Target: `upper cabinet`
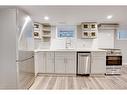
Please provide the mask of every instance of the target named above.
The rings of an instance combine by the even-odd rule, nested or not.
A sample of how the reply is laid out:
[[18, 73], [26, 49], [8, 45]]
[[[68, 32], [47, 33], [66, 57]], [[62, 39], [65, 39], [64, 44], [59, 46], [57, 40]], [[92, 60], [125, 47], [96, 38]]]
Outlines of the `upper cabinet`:
[[97, 23], [95, 22], [84, 22], [81, 24], [82, 34], [82, 38], [96, 38], [97, 36], [98, 28], [97, 27]]

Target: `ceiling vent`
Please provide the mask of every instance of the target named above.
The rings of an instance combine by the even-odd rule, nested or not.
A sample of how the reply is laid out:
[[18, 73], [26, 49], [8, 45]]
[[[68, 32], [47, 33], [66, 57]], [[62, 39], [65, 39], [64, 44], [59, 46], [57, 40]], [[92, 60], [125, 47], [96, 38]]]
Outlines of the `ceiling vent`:
[[118, 23], [101, 23], [99, 24], [98, 25], [98, 29], [106, 29], [104, 30], [116, 29], [120, 26], [119, 25]]

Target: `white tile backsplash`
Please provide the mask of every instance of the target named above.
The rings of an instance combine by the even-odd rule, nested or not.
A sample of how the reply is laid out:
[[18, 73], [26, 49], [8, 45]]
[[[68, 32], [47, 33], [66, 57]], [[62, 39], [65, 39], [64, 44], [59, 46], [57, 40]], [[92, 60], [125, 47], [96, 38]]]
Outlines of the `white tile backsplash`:
[[[95, 39], [83, 39], [79, 36], [81, 36], [80, 33], [81, 35], [81, 30], [79, 28], [81, 27], [78, 26], [76, 30], [78, 31], [75, 31], [75, 35], [76, 37], [75, 38], [71, 38], [71, 47], [69, 48], [72, 48], [77, 49], [75, 48], [79, 49], [88, 48], [93, 49], [97, 49], [98, 47], [98, 37]], [[51, 34], [52, 38], [51, 39], [50, 49], [64, 49], [66, 46], [66, 38], [60, 38], [56, 37], [56, 29], [54, 25], [51, 32], [52, 36]], [[38, 48], [41, 48], [45, 46], [46, 47], [47, 46], [45, 43], [45, 45], [41, 42], [39, 42]]]

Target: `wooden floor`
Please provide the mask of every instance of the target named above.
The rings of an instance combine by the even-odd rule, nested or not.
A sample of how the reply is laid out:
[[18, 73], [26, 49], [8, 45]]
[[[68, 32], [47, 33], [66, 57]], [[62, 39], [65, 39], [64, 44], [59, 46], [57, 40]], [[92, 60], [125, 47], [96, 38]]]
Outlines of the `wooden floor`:
[[105, 76], [97, 76], [83, 77], [79, 76], [81, 77], [73, 76], [45, 76], [47, 75], [39, 76], [37, 77], [34, 84], [32, 85], [30, 89], [43, 89], [41, 90], [45, 89], [49, 90], [52, 89], [57, 90], [62, 89], [60, 90], [65, 90], [67, 89], [72, 90], [77, 89], [75, 90], [90, 89], [127, 89], [127, 66], [123, 66], [122, 70], [122, 74], [121, 75]]

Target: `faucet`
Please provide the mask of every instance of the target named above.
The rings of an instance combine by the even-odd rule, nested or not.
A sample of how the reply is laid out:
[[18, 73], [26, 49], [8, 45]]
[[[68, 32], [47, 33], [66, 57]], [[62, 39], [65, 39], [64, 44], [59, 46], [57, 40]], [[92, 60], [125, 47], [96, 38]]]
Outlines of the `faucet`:
[[67, 49], [71, 47], [71, 38], [66, 38], [65, 47]]

